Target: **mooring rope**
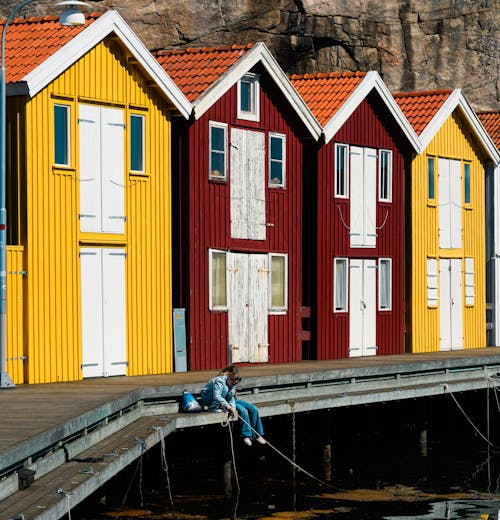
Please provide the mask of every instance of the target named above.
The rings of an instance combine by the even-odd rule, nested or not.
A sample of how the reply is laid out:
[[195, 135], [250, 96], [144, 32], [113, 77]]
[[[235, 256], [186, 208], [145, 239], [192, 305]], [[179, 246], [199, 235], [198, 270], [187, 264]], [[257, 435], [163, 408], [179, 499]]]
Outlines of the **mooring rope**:
[[237, 492], [234, 510], [233, 511], [233, 519], [236, 519], [237, 511], [239, 503], [240, 491], [241, 491], [239, 481], [236, 464], [236, 460], [233, 439], [233, 434], [232, 429], [231, 418], [227, 412], [226, 412], [225, 416], [222, 421], [222, 426], [228, 428], [232, 458], [232, 466], [234, 471], [236, 487], [237, 487]]
[[261, 435], [245, 420], [240, 416], [238, 416], [238, 419], [245, 423], [257, 436], [261, 437], [265, 440], [266, 444], [283, 458], [290, 463], [293, 467], [297, 469], [322, 485], [338, 491], [345, 491], [344, 489], [336, 487], [331, 484], [320, 479], [309, 472], [303, 468], [283, 453], [277, 448], [268, 441], [265, 437]]
[[163, 430], [161, 426], [154, 426], [151, 428], [158, 433], [160, 445], [160, 454], [161, 466], [166, 475], [168, 492], [171, 505], [172, 511], [176, 519], [178, 519], [174, 504], [170, 481], [169, 472], [166, 454], [166, 448], [165, 439], [163, 435]]
[[481, 431], [477, 428], [473, 422], [459, 403], [453, 393], [448, 391], [447, 393], [451, 396], [457, 406], [464, 416], [479, 435], [480, 437], [493, 447], [497, 447], [492, 443], [491, 443], [487, 437], [481, 433]]

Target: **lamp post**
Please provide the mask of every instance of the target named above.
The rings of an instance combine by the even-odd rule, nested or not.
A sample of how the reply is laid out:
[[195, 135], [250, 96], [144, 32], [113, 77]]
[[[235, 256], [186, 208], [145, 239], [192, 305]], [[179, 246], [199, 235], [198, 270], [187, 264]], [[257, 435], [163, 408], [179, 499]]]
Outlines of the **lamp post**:
[[[5, 58], [5, 42], [8, 25], [21, 9], [38, 0], [25, 0], [12, 9], [6, 19], [2, 29], [1, 40], [0, 90], [0, 388], [12, 388], [14, 384], [6, 371], [7, 357], [6, 325], [7, 289], [6, 257], [7, 237], [6, 185], [6, 81]], [[86, 16], [77, 8], [89, 5], [77, 0], [73, 1], [68, 0], [55, 4], [65, 9], [60, 18], [61, 25], [84, 25]]]

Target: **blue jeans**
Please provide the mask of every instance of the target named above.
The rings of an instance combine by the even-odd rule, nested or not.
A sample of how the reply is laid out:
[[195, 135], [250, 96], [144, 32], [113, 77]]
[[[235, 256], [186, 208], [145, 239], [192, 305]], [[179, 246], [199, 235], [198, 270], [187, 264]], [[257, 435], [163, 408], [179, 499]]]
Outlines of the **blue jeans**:
[[255, 432], [250, 427], [248, 424], [256, 431], [258, 435], [262, 436], [264, 434], [262, 424], [260, 417], [258, 408], [252, 404], [242, 400], [236, 399], [236, 408], [240, 417], [241, 433], [242, 436], [251, 438], [256, 436]]

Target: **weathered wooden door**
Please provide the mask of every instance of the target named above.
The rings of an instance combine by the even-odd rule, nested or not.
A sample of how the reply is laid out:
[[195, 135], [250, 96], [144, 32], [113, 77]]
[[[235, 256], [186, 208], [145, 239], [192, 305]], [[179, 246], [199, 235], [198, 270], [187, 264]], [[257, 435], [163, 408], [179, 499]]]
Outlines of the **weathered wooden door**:
[[122, 249], [110, 248], [86, 247], [80, 249], [81, 289], [82, 321], [82, 372], [84, 378], [106, 376], [125, 375], [127, 366], [126, 355], [125, 279], [125, 253]]
[[376, 247], [376, 208], [377, 186], [376, 150], [369, 148], [364, 148], [353, 146], [350, 149], [350, 229], [349, 234], [351, 247]]
[[462, 259], [440, 259], [440, 350], [445, 351], [463, 349], [463, 306], [462, 273]]
[[233, 253], [228, 255], [229, 281], [229, 304], [228, 308], [229, 340], [229, 347], [230, 361], [234, 363], [239, 362], [266, 362], [268, 358], [268, 264], [267, 255], [257, 254], [243, 254]]
[[351, 259], [349, 265], [349, 317], [350, 321], [349, 334], [349, 353], [350, 357], [375, 355], [377, 350], [376, 343], [376, 274], [377, 270], [376, 261], [372, 259]]
[[266, 236], [265, 176], [265, 133], [232, 128], [231, 134], [230, 206], [231, 230], [231, 238], [237, 238], [255, 240], [265, 240]]
[[79, 107], [79, 114], [78, 123], [79, 127], [80, 165], [79, 183], [80, 191], [80, 228], [82, 232], [108, 233], [123, 234], [125, 218], [124, 211], [124, 131], [123, 110], [82, 104]]

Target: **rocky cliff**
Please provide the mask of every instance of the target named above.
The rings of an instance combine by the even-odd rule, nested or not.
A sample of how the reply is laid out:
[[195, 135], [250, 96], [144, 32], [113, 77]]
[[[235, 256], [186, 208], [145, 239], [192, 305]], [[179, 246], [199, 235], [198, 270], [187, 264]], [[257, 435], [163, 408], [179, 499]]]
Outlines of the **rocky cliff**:
[[[377, 70], [392, 91], [427, 90], [447, 88], [462, 88], [475, 110], [500, 109], [500, 0], [189, 0], [98, 0], [89, 2], [94, 10], [117, 9], [150, 48], [170, 48], [264, 41], [272, 50], [286, 72]], [[24, 9], [23, 15], [53, 13], [53, 0], [41, 0]], [[0, 0], [0, 13], [4, 15], [18, 2], [14, 0]]]

